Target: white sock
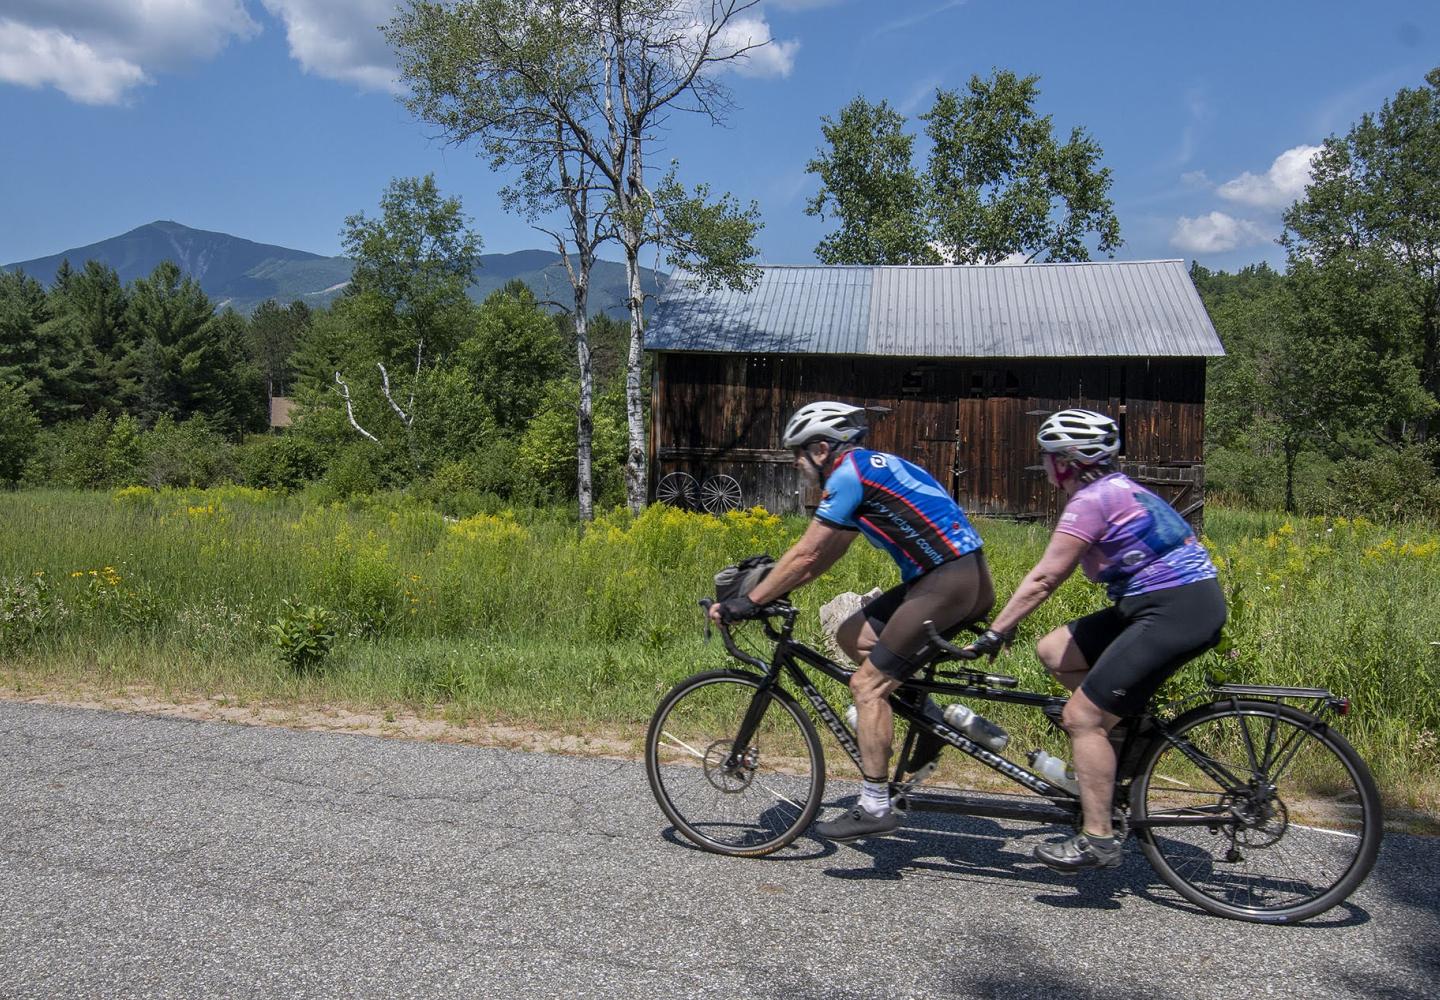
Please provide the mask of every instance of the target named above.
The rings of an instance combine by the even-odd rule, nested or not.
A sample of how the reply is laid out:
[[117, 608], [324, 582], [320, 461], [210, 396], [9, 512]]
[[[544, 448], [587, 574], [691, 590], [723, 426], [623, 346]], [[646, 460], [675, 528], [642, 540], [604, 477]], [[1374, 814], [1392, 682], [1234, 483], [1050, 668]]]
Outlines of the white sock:
[[890, 811], [890, 802], [888, 782], [873, 782], [866, 780], [862, 785], [860, 804], [867, 812], [874, 816], [883, 816]]

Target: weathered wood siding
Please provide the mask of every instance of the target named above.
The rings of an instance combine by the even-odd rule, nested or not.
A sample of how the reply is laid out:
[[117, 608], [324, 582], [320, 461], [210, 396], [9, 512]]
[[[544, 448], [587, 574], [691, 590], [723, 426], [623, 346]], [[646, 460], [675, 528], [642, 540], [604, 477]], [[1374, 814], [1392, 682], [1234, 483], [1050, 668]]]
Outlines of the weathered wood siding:
[[700, 480], [719, 474], [732, 475], [741, 485], [746, 506], [757, 503], [780, 513], [812, 508], [818, 497], [800, 493], [801, 481], [788, 453], [777, 448], [784, 420], [806, 401], [831, 398], [890, 411], [872, 413], [868, 446], [905, 456], [930, 470], [970, 511], [1011, 516], [1051, 517], [1058, 512], [1060, 494], [1046, 483], [1033, 437], [1042, 418], [1054, 410], [1076, 406], [1105, 411], [1122, 422], [1123, 467], [1184, 509], [1199, 499], [1203, 484], [1203, 410], [1205, 367], [1203, 359], [984, 360], [970, 361], [815, 356], [660, 353], [656, 359], [652, 405], [652, 485], [667, 473], [684, 470]]

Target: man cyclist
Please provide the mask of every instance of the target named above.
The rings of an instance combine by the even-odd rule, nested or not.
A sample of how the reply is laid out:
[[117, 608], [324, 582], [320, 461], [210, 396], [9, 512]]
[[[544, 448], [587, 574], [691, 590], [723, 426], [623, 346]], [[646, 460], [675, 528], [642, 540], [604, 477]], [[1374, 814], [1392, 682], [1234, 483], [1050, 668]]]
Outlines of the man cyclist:
[[971, 656], [993, 655], [1008, 645], [1019, 622], [1041, 605], [1079, 564], [1089, 580], [1105, 584], [1113, 605], [1050, 631], [1037, 642], [1038, 658], [1071, 693], [1060, 722], [1070, 736], [1083, 814], [1082, 832], [1060, 843], [1037, 846], [1035, 858], [1060, 871], [1117, 866], [1121, 860], [1121, 845], [1114, 839], [1111, 813], [1117, 757], [1108, 735], [1122, 717], [1140, 714], [1161, 684], [1183, 664], [1216, 644], [1226, 617], [1226, 605], [1212, 560], [1185, 520], [1161, 498], [1109, 466], [1120, 447], [1119, 429], [1111, 417], [1092, 411], [1071, 408], [1049, 416], [1037, 435], [1049, 481], [1069, 497], [1045, 552], [982, 636], [965, 648]]
[[788, 420], [781, 445], [794, 450], [797, 465], [806, 477], [824, 488], [821, 502], [807, 530], [751, 593], [711, 606], [710, 617], [725, 622], [755, 617], [759, 608], [821, 575], [843, 555], [859, 533], [893, 557], [903, 580], [841, 624], [836, 640], [858, 666], [849, 683], [858, 714], [857, 731], [864, 781], [859, 803], [840, 819], [817, 824], [816, 831], [828, 839], [844, 842], [893, 832], [900, 823], [890, 807], [887, 771], [893, 738], [893, 715], [887, 698], [930, 658], [924, 624], [931, 620], [945, 635], [988, 613], [994, 602], [993, 586], [978, 536], [962, 510], [926, 470], [894, 455], [859, 447], [867, 428], [862, 407], [824, 400], [803, 406]]

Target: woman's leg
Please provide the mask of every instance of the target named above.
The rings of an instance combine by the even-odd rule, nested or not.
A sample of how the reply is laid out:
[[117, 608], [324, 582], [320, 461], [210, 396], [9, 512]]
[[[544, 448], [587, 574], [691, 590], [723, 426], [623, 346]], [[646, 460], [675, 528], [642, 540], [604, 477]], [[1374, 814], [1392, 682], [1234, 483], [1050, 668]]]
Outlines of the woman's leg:
[[1095, 837], [1107, 838], [1113, 836], [1112, 821], [1112, 805], [1116, 767], [1115, 751], [1108, 738], [1109, 732], [1119, 720], [1117, 716], [1097, 706], [1083, 690], [1076, 690], [1067, 703], [1061, 721], [1070, 737], [1073, 750], [1073, 766], [1080, 789], [1084, 832]]
[[1079, 688], [1091, 666], [1075, 641], [1068, 626], [1061, 626], [1044, 635], [1036, 644], [1037, 655], [1043, 664], [1067, 690], [1073, 692]]

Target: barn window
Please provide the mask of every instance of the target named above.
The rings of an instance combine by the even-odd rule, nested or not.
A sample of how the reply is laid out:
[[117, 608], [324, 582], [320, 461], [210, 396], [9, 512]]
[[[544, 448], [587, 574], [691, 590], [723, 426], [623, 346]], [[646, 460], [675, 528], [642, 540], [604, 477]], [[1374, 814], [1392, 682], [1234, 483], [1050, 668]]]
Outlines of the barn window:
[[1007, 370], [1005, 374], [1004, 391], [1004, 395], [1008, 397], [1018, 397], [1021, 393], [1021, 384], [1018, 375], [1012, 370]]
[[1000, 395], [1001, 375], [999, 371], [991, 369], [982, 369], [971, 372], [969, 395], [973, 398], [985, 398]]
[[914, 395], [934, 389], [934, 366], [923, 365], [910, 369], [903, 374], [900, 389], [901, 395]]

